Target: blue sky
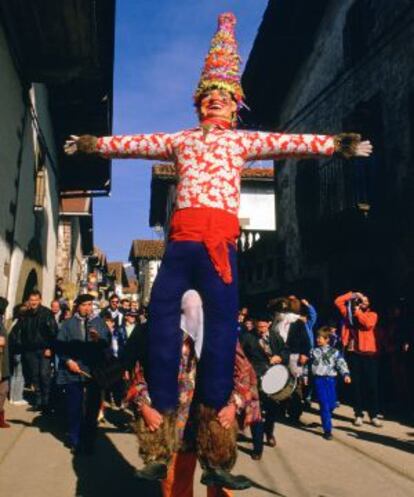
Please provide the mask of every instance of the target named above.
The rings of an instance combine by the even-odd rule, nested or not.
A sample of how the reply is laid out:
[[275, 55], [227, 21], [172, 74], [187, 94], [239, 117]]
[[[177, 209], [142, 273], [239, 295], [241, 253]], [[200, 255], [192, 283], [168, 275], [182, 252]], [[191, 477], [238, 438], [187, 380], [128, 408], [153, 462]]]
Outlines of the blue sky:
[[[114, 90], [114, 111], [113, 134], [130, 134], [142, 132], [165, 131], [170, 132], [194, 126], [196, 119], [192, 103], [192, 95], [199, 78], [203, 61], [216, 28], [218, 14], [227, 11], [233, 11], [238, 19], [236, 30], [240, 53], [244, 62], [246, 61], [268, 2], [268, 0], [181, 0], [177, 2], [170, 0], [117, 0]], [[105, 252], [110, 260], [127, 261], [132, 240], [139, 238], [156, 238], [148, 223], [150, 196], [151, 162], [138, 160], [114, 160], [112, 170], [112, 193], [110, 198], [94, 199], [94, 228], [95, 243]]]

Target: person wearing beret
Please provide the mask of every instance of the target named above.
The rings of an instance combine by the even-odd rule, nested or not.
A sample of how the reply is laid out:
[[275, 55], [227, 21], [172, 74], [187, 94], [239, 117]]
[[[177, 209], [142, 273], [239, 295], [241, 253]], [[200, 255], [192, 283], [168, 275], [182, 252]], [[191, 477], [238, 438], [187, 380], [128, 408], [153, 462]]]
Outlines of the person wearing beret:
[[98, 366], [103, 363], [110, 347], [111, 339], [110, 333], [101, 317], [93, 317], [93, 295], [85, 294], [76, 298], [74, 315], [63, 323], [58, 333], [55, 347], [59, 360], [57, 383], [63, 387], [66, 399], [66, 408], [69, 438], [69, 446], [73, 453], [93, 453], [97, 429], [97, 418], [102, 396], [102, 389], [94, 379], [92, 375], [94, 367]]

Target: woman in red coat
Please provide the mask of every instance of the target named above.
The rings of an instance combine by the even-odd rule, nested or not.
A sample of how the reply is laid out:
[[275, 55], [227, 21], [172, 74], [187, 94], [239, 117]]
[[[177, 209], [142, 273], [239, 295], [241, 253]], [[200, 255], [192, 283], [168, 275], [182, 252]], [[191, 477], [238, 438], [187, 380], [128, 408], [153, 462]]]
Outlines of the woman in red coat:
[[352, 384], [353, 396], [353, 405], [355, 416], [354, 422], [355, 426], [361, 426], [363, 421], [364, 398], [366, 402], [366, 407], [372, 424], [377, 427], [383, 426], [378, 418], [378, 348], [376, 332], [378, 314], [370, 309], [370, 302], [367, 296], [359, 292], [349, 292], [335, 299], [335, 304], [344, 320], [341, 331], [341, 336], [353, 380]]

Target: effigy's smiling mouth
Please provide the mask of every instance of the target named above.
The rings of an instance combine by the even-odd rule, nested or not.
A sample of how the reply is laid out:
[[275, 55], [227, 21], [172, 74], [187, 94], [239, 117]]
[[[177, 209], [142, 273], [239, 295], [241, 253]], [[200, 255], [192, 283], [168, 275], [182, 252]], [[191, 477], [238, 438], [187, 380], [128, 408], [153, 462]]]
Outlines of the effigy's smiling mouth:
[[208, 108], [214, 110], [221, 110], [223, 108], [223, 104], [216, 102], [214, 103], [209, 105]]

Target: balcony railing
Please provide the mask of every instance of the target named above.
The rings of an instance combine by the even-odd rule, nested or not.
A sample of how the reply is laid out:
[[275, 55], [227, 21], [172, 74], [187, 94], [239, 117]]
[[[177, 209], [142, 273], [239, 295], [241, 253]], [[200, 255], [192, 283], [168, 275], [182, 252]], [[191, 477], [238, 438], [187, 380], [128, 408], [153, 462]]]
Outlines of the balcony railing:
[[239, 252], [245, 252], [253, 247], [261, 240], [270, 239], [274, 239], [275, 235], [276, 235], [276, 231], [261, 230], [254, 230], [242, 229], [239, 237], [237, 243], [237, 247]]

